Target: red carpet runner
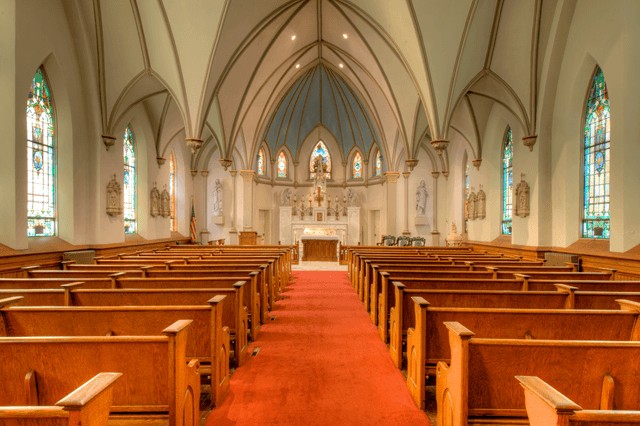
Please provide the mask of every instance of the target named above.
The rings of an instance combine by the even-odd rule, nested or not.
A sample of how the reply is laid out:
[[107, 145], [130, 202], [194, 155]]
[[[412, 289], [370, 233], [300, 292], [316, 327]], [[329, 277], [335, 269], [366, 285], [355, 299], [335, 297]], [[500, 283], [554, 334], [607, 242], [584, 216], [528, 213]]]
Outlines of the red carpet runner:
[[403, 376], [392, 364], [386, 347], [379, 338], [376, 330], [347, 279], [346, 272], [294, 272], [294, 281], [284, 293], [285, 299], [278, 302], [271, 314], [275, 319], [262, 327], [258, 340], [251, 346], [260, 348], [258, 355], [250, 358], [247, 363], [235, 371], [230, 382], [230, 391], [222, 405], [214, 409], [208, 418], [207, 425], [430, 425], [426, 415], [418, 409], [410, 398]]

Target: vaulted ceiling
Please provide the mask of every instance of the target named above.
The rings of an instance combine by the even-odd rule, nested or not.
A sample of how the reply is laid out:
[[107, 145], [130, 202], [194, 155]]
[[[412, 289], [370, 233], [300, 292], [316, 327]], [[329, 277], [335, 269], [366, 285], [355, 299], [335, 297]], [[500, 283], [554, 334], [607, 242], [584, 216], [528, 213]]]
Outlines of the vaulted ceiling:
[[[74, 0], [64, 4], [79, 49], [89, 71], [88, 84], [99, 94], [103, 135], [118, 135], [131, 109], [142, 104], [154, 129], [157, 155], [164, 158], [172, 145], [188, 138], [202, 139], [204, 144], [191, 161], [205, 165], [214, 153], [225, 159], [233, 159], [235, 169], [252, 168], [258, 147], [267, 137], [269, 124], [291, 90], [319, 69], [337, 82], [332, 99], [344, 92], [353, 95], [382, 150], [389, 170], [402, 168], [404, 160], [416, 158], [421, 147], [427, 151], [435, 170], [448, 170], [447, 155], [438, 156], [428, 143], [433, 139], [465, 144], [472, 158], [481, 160], [484, 128], [488, 112], [497, 103], [513, 113], [524, 135], [536, 135], [538, 86], [545, 56], [550, 56], [561, 10], [574, 2], [531, 0], [194, 0], [185, 2], [170, 0]], [[346, 153], [353, 144], [366, 142], [344, 139]]]

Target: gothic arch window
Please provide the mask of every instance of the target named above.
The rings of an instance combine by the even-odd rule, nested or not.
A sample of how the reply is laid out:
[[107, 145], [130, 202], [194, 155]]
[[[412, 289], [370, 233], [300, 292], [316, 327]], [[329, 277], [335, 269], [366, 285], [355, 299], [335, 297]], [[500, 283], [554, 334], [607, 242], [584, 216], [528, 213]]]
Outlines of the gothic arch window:
[[513, 148], [512, 131], [509, 125], [506, 130], [503, 142], [502, 159], [502, 234], [508, 235], [512, 235], [512, 212], [513, 190]]
[[261, 147], [258, 153], [257, 160], [257, 174], [260, 176], [265, 176], [266, 174], [266, 168], [265, 163], [266, 159], [265, 154], [264, 147]]
[[465, 172], [464, 179], [464, 193], [465, 215], [465, 232], [469, 231], [468, 230], [468, 223], [469, 219], [468, 214], [468, 203], [470, 191], [470, 182], [469, 165], [469, 161], [465, 159], [465, 169], [464, 167]]
[[604, 76], [602, 70], [597, 66], [593, 78], [586, 107], [584, 131], [584, 144], [583, 148], [584, 168], [583, 193], [584, 195], [582, 225], [582, 238], [599, 238], [608, 239], [610, 235], [609, 221], [610, 217], [610, 105]]
[[378, 150], [376, 155], [375, 162], [375, 171], [374, 176], [381, 176], [382, 174], [382, 155], [380, 150]]
[[124, 196], [124, 223], [125, 233], [131, 234], [136, 232], [136, 209], [137, 203], [136, 194], [137, 184], [136, 169], [135, 142], [134, 134], [129, 126], [125, 129], [123, 146], [124, 168], [124, 186], [123, 190]]
[[169, 185], [170, 203], [171, 211], [170, 215], [171, 221], [171, 232], [177, 232], [176, 198], [176, 162], [173, 150], [170, 155], [169, 168]]
[[26, 106], [27, 144], [27, 172], [28, 176], [27, 203], [27, 230], [28, 236], [51, 236], [56, 235], [56, 175], [55, 128], [54, 109], [50, 89], [45, 77], [43, 69], [39, 68], [33, 77]]
[[329, 151], [321, 139], [316, 145], [312, 152], [310, 156], [309, 163], [309, 167], [310, 179], [315, 179], [314, 165], [314, 161], [317, 156], [321, 157], [324, 165], [326, 165], [326, 178], [331, 180], [331, 172], [332, 166], [331, 157]]
[[277, 158], [277, 177], [280, 178], [287, 178], [288, 176], [288, 162], [287, 157], [284, 151], [285, 150], [281, 150]]
[[356, 151], [353, 157], [352, 162], [351, 172], [353, 180], [354, 179], [358, 179], [363, 177], [362, 174], [362, 157], [359, 151]]

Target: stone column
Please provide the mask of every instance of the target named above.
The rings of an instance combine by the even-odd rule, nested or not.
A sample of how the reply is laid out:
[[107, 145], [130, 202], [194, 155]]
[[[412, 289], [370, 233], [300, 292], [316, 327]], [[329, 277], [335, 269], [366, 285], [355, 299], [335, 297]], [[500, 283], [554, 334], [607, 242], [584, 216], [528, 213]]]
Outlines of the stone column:
[[433, 215], [433, 224], [431, 233], [432, 237], [432, 245], [437, 246], [439, 245], [440, 234], [437, 228], [438, 227], [437, 222], [437, 215], [438, 207], [437, 209], [438, 191], [437, 192], [438, 184], [438, 178], [440, 174], [439, 172], [432, 172], [433, 182], [433, 193], [432, 197]]
[[400, 173], [398, 172], [388, 172], [385, 172], [387, 187], [387, 221], [386, 232], [387, 234], [396, 235], [397, 229], [397, 183]]
[[253, 230], [253, 183], [253, 179], [255, 174], [255, 170], [241, 170], [240, 173], [243, 179], [243, 230], [248, 231]]
[[203, 219], [203, 228], [200, 232], [201, 238], [201, 244], [207, 245], [209, 240], [208, 221], [208, 194], [207, 190], [208, 186], [208, 180], [209, 170], [203, 170], [200, 172], [203, 179], [203, 212], [204, 210]]
[[229, 172], [232, 178], [231, 181], [232, 192], [231, 190], [231, 199], [230, 203], [231, 207], [231, 226], [229, 232], [229, 236], [230, 240], [228, 244], [234, 245], [238, 243], [238, 239], [236, 225], [236, 182], [237, 170], [232, 170]]
[[408, 221], [410, 206], [409, 202], [408, 179], [410, 175], [410, 172], [403, 172], [402, 175], [404, 179], [404, 204], [405, 208], [403, 220], [403, 227], [402, 234], [406, 236], [410, 235], [410, 231], [408, 229]]

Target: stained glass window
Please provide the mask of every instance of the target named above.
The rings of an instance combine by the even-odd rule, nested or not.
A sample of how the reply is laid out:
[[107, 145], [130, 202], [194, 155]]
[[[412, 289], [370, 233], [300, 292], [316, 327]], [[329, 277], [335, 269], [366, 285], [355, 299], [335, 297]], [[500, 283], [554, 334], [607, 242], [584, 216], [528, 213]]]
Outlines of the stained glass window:
[[324, 165], [326, 166], [326, 178], [329, 179], [331, 178], [331, 170], [332, 168], [331, 157], [325, 144], [320, 140], [316, 145], [310, 156], [309, 166], [310, 174], [310, 179], [315, 179], [314, 165], [314, 161], [317, 156], [321, 157]]
[[277, 177], [280, 178], [287, 178], [288, 176], [288, 166], [286, 154], [285, 155], [284, 151], [280, 151], [277, 161]]
[[513, 188], [513, 171], [512, 167], [513, 157], [513, 149], [512, 132], [510, 127], [507, 127], [503, 143], [502, 164], [502, 181], [503, 185], [502, 202], [502, 234], [511, 235], [512, 233], [512, 210]]
[[124, 221], [125, 233], [136, 233], [136, 171], [135, 142], [134, 135], [130, 127], [127, 127], [124, 134], [124, 141], [123, 145], [124, 157]]
[[177, 232], [177, 226], [176, 205], [176, 162], [174, 152], [171, 152], [170, 156], [169, 167], [169, 189], [170, 199], [171, 217], [171, 231]]
[[598, 67], [594, 75], [586, 107], [584, 134], [584, 199], [582, 229], [582, 238], [601, 238], [606, 239], [610, 238], [609, 222], [610, 218], [610, 156], [609, 152], [610, 146], [610, 108], [606, 84], [602, 70]]
[[465, 232], [467, 232], [468, 228], [468, 199], [470, 191], [470, 184], [469, 163], [467, 159], [465, 166], [464, 186], [465, 218]]
[[257, 162], [257, 174], [261, 176], [265, 176], [265, 155], [264, 148], [261, 147], [258, 153]]
[[50, 89], [47, 83], [42, 68], [35, 73], [28, 96], [26, 109], [27, 133], [27, 171], [28, 177], [27, 210], [27, 228], [28, 236], [49, 236], [56, 235], [56, 202], [55, 185], [56, 163], [54, 141], [55, 128], [53, 108]]
[[362, 178], [362, 157], [359, 151], [356, 151], [352, 161], [352, 176], [354, 179], [358, 178]]
[[380, 150], [378, 150], [376, 155], [375, 166], [375, 176], [381, 176], [382, 174], [382, 156]]

